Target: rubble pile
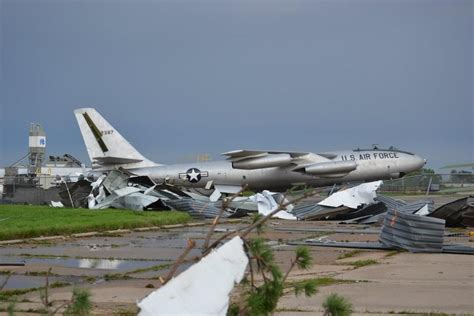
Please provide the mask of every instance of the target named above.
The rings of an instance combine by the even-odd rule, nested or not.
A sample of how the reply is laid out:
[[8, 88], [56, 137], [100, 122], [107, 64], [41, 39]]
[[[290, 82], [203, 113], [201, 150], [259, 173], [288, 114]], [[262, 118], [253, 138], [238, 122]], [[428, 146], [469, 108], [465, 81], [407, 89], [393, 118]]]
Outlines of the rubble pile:
[[391, 210], [406, 214], [432, 217], [446, 220], [446, 226], [459, 227], [474, 226], [474, 197], [464, 198], [451, 202], [434, 210], [433, 202], [425, 199], [409, 202], [378, 194], [377, 191], [383, 181], [366, 183], [347, 189], [336, 192], [319, 202], [311, 201], [304, 201], [296, 205], [289, 204], [283, 194], [266, 191], [247, 197], [234, 197], [230, 199], [222, 195], [217, 201], [213, 197], [191, 191], [185, 191], [171, 185], [154, 183], [150, 178], [142, 176], [135, 176], [123, 170], [115, 170], [96, 179], [82, 179], [60, 193], [62, 204], [68, 207], [80, 207], [94, 209], [116, 208], [138, 210], [176, 210], [188, 212], [195, 218], [215, 218], [222, 210], [222, 217], [229, 218], [246, 216], [250, 212], [258, 212], [264, 216], [277, 209], [282, 202], [287, 206], [272, 217], [289, 220], [336, 220], [343, 224], [375, 224], [382, 225], [384, 219]]

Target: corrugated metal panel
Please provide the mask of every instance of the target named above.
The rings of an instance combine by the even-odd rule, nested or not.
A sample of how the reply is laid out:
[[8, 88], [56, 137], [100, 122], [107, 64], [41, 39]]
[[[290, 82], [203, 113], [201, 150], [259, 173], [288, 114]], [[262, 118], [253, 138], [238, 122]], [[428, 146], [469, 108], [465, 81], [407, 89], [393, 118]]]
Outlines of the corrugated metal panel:
[[335, 233], [356, 234], [380, 234], [380, 230], [378, 229], [343, 229], [331, 227], [310, 227], [306, 228], [294, 227], [275, 227], [271, 229], [278, 231], [301, 232], [305, 232], [309, 233], [314, 232], [330, 232]]
[[[428, 205], [428, 212], [432, 213], [433, 209], [433, 203], [430, 201], [418, 201], [408, 204], [402, 205], [401, 201], [392, 199], [390, 198], [385, 201], [383, 197], [384, 202], [379, 202], [385, 209], [397, 210], [404, 213], [413, 214], [420, 210], [420, 209], [426, 205]], [[357, 212], [362, 214], [363, 210], [366, 213], [370, 213], [370, 211], [373, 207], [373, 216], [367, 215], [363, 216], [349, 220], [345, 220], [344, 223], [351, 224], [351, 223], [368, 224], [382, 223], [386, 213], [381, 210], [381, 205], [377, 206], [377, 204], [368, 206], [361, 210]]]
[[[289, 245], [303, 245], [308, 246], [329, 247], [342, 248], [357, 249], [380, 250], [392, 250], [397, 248], [387, 246], [379, 242], [345, 242], [325, 241], [308, 240], [304, 241], [294, 241], [286, 243]], [[444, 244], [442, 251], [444, 253], [455, 254], [474, 255], [474, 248], [458, 244]]]
[[[214, 202], [205, 202], [197, 200], [190, 198], [184, 198], [182, 199], [173, 200], [161, 201], [166, 205], [171, 208], [179, 211], [183, 211], [187, 212], [192, 216], [198, 218], [215, 218], [219, 213], [222, 207], [222, 201]], [[248, 211], [242, 210], [237, 210], [233, 211], [229, 210], [225, 210], [222, 216], [224, 218], [240, 217], [246, 215]]]
[[366, 206], [359, 209], [353, 210], [350, 212], [346, 214], [342, 214], [338, 215], [330, 216], [329, 220], [347, 220], [359, 218], [363, 217], [365, 218], [369, 216], [372, 216], [386, 212], [387, 210], [386, 206], [383, 203], [379, 202], [375, 202], [377, 203], [370, 204]]
[[394, 210], [389, 210], [386, 215], [380, 236], [379, 241], [388, 247], [392, 247], [409, 250], [411, 252], [442, 252], [445, 222], [444, 220], [409, 214], [407, 213]]
[[355, 218], [347, 220], [341, 221], [340, 224], [380, 224], [383, 222], [383, 218], [385, 217], [386, 212], [385, 212], [375, 215], [368, 215]]
[[68, 187], [69, 191], [65, 188], [58, 194], [61, 198], [61, 202], [67, 207], [72, 207], [71, 200], [72, 199], [75, 207], [83, 207], [87, 208], [87, 198], [90, 193], [92, 189], [89, 181], [85, 180], [80, 180]]
[[189, 198], [185, 198], [183, 199], [171, 200], [167, 201], [163, 201], [164, 204], [173, 209], [180, 211], [184, 211], [189, 212], [191, 216], [199, 218], [212, 218], [218, 215], [220, 211], [220, 207], [217, 207], [215, 203], [207, 203]]
[[[368, 205], [360, 209], [353, 209], [345, 207], [335, 208], [318, 205], [317, 203], [303, 203], [295, 206], [291, 213], [301, 220], [317, 220], [321, 219], [330, 220], [343, 220], [349, 222], [358, 223], [357, 218], [359, 218], [361, 223], [376, 223], [384, 219], [386, 209], [387, 210], [396, 210], [405, 213], [412, 214], [416, 212], [426, 205], [428, 205], [428, 210], [431, 214], [433, 210], [433, 202], [421, 200], [409, 203], [389, 197], [381, 195], [377, 195], [378, 202]], [[348, 221], [352, 219], [355, 221]]]
[[322, 206], [315, 203], [308, 204], [306, 203], [301, 204], [294, 207], [291, 213], [295, 215], [298, 219], [303, 220], [316, 220], [320, 219], [331, 220], [346, 220], [363, 217], [365, 218], [370, 215], [376, 215], [384, 212], [386, 208], [384, 204], [380, 202], [368, 205], [360, 209], [353, 209], [345, 207], [340, 207], [338, 208]]
[[422, 201], [416, 201], [409, 204], [407, 204], [396, 209], [397, 210], [404, 213], [414, 214], [416, 212], [426, 205], [428, 205], [428, 209], [430, 213], [433, 211], [433, 202], [429, 201], [425, 201], [421, 200]]
[[388, 210], [389, 209], [397, 209], [407, 204], [407, 203], [401, 200], [396, 199], [386, 196], [378, 194], [376, 198], [376, 200], [377, 200], [385, 204]]
[[442, 219], [446, 220], [446, 226], [451, 227], [474, 227], [474, 207], [471, 206], [472, 202], [472, 198], [462, 198], [443, 205], [432, 212], [428, 216]]
[[379, 242], [345, 242], [327, 241], [309, 240], [304, 241], [293, 241], [286, 243], [289, 245], [303, 245], [310, 246], [329, 247], [342, 248], [363, 249], [386, 250], [391, 250], [395, 248], [389, 247]]
[[291, 213], [301, 220], [311, 220], [324, 219], [329, 216], [343, 213], [347, 213], [353, 210], [346, 207], [341, 207], [337, 208], [321, 206], [315, 203], [310, 204], [301, 204], [297, 205], [292, 209]]

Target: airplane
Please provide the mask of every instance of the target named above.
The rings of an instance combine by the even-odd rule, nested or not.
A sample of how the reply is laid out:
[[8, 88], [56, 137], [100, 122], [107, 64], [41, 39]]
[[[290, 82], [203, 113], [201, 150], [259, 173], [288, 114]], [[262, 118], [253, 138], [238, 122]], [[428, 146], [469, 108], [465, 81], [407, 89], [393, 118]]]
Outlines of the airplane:
[[303, 185], [313, 187], [320, 187], [352, 182], [363, 182], [399, 178], [426, 165], [426, 159], [412, 153], [394, 148], [380, 149], [375, 146], [371, 149], [359, 149], [319, 153], [284, 151], [238, 150], [222, 153], [228, 159], [221, 161], [210, 161], [191, 163], [164, 165], [156, 163], [146, 158], [140, 153], [93, 108], [81, 108], [74, 111], [95, 174], [106, 173], [111, 170], [122, 168], [138, 176], [147, 176], [158, 185], [164, 183], [187, 188], [203, 188], [214, 191], [219, 197], [221, 193], [238, 193], [244, 185], [247, 189], [257, 191], [265, 190], [283, 191], [294, 186]]

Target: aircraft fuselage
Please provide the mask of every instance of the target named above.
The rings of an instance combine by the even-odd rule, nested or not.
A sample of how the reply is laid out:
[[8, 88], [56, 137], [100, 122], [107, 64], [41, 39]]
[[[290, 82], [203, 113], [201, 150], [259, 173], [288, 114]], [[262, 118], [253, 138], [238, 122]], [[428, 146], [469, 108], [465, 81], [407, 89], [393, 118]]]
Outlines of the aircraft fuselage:
[[405, 174], [420, 169], [425, 164], [425, 160], [418, 156], [407, 152], [384, 150], [368, 150], [364, 151], [353, 150], [326, 153], [338, 156], [332, 161], [344, 161], [351, 160], [356, 162], [357, 168], [347, 174], [339, 176], [333, 174], [325, 176], [318, 176], [292, 170], [294, 166], [263, 168], [250, 170], [234, 168], [230, 161], [212, 161], [158, 166], [129, 170], [136, 174], [148, 176], [157, 183], [166, 182], [173, 185], [197, 188], [204, 188], [209, 181], [221, 185], [240, 186], [247, 185], [249, 189], [256, 190], [268, 189], [273, 190], [283, 190], [299, 184], [303, 184], [316, 187], [348, 182], [369, 181], [399, 178]]

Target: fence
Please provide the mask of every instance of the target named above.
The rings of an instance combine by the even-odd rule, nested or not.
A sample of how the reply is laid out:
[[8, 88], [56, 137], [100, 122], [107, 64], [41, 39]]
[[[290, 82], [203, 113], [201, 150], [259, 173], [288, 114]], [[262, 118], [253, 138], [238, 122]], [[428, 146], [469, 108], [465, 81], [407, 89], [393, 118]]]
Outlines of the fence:
[[474, 174], [464, 173], [451, 173], [449, 174], [423, 174], [403, 177], [403, 178], [391, 180], [386, 180], [381, 187], [380, 191], [385, 192], [393, 192], [416, 193], [425, 192], [423, 193], [436, 192], [474, 191]]

